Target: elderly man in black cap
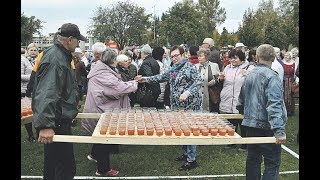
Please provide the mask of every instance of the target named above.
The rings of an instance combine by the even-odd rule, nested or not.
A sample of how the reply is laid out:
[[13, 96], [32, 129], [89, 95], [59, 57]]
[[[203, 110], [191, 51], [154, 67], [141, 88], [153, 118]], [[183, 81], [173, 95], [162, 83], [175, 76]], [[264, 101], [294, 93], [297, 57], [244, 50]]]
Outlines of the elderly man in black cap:
[[43, 55], [37, 70], [34, 82], [34, 86], [32, 96], [32, 109], [34, 116], [34, 125], [39, 135], [38, 141], [44, 144], [44, 172], [43, 179], [48, 180], [69, 180], [73, 179], [76, 173], [76, 167], [72, 143], [57, 142], [53, 142], [53, 135], [72, 135], [71, 127], [72, 121], [78, 113], [77, 105], [78, 101], [78, 92], [73, 69], [71, 64], [72, 54], [79, 45], [80, 40], [85, 41], [85, 37], [81, 35], [77, 25], [70, 23], [66, 23], [61, 26], [56, 34], [56, 39], [53, 45], [43, 51]]

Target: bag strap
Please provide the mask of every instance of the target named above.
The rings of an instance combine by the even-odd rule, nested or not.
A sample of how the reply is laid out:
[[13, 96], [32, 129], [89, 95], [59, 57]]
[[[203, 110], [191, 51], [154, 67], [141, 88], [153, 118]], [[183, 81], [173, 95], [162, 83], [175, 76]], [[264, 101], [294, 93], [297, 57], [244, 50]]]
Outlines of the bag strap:
[[246, 67], [242, 68], [243, 69], [248, 70], [248, 69], [250, 65], [249, 63]]
[[213, 78], [212, 72], [210, 64], [208, 66], [208, 82], [212, 80]]

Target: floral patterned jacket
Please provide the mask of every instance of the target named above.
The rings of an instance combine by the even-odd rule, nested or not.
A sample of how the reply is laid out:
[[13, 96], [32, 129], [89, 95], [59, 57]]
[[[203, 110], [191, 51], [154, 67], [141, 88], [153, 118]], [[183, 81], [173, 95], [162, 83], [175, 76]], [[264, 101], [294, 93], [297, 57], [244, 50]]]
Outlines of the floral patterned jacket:
[[[170, 80], [169, 81], [170, 85], [170, 102], [172, 110], [176, 110], [180, 108], [184, 108], [186, 110], [202, 111], [202, 96], [199, 91], [200, 88], [204, 80], [201, 77], [195, 66], [191, 63], [185, 58], [178, 63], [173, 65], [171, 69], [164, 72], [160, 74], [150, 77], [146, 79], [147, 83], [158, 83]], [[179, 103], [179, 96], [186, 91], [187, 91], [188, 97], [185, 101]]]

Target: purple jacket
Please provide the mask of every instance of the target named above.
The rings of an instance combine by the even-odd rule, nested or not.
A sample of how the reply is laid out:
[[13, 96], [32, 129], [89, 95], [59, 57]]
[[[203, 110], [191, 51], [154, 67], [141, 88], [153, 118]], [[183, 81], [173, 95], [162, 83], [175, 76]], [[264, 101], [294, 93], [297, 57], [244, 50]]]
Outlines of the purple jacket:
[[[99, 60], [92, 64], [91, 69], [87, 77], [89, 81], [88, 82], [88, 90], [85, 103], [83, 113], [103, 113], [106, 109], [111, 108], [130, 108], [130, 101], [127, 93], [133, 92], [137, 90], [137, 82], [133, 81], [123, 82], [121, 79], [121, 75], [114, 71], [107, 65]], [[86, 132], [90, 135], [92, 134], [97, 123], [99, 119], [82, 119], [82, 126]]]

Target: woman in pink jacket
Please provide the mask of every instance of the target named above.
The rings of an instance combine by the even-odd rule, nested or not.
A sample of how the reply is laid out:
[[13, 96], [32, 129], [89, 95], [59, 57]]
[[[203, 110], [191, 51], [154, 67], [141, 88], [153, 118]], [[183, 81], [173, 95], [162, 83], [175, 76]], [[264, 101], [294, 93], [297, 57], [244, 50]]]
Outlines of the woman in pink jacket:
[[[225, 67], [223, 71], [222, 75], [219, 76], [220, 81], [218, 82], [223, 83], [223, 87], [220, 94], [221, 102], [220, 100], [219, 108], [220, 114], [237, 114], [240, 112], [235, 108], [238, 103], [238, 99], [240, 92], [241, 87], [247, 74], [256, 66], [250, 65], [248, 61], [245, 60], [245, 53], [240, 49], [234, 49], [229, 52], [230, 64]], [[242, 137], [246, 137], [245, 127], [241, 125], [242, 119], [228, 119], [235, 127], [237, 132], [239, 126], [240, 127], [241, 135]], [[242, 144], [238, 150], [241, 151], [246, 151], [246, 145]], [[236, 148], [236, 145], [227, 145], [226, 148]]]
[[[105, 48], [107, 49], [102, 53], [101, 60], [96, 61], [91, 65], [91, 69], [87, 77], [89, 81], [88, 82], [88, 90], [83, 112], [86, 113], [103, 113], [106, 109], [115, 108], [130, 108], [130, 104], [128, 94], [137, 90], [137, 81], [134, 80], [126, 82], [122, 81], [120, 73], [119, 75], [115, 68], [117, 65], [116, 56], [117, 58], [117, 53], [113, 50], [109, 48]], [[109, 158], [109, 154], [111, 150], [113, 145], [103, 144], [93, 144], [92, 148], [91, 153], [87, 156], [89, 160], [95, 161], [97, 165], [96, 175], [114, 176], [118, 174], [118, 171], [110, 168]], [[82, 122], [82, 126], [86, 134], [91, 136], [97, 124], [98, 119], [83, 119]]]

